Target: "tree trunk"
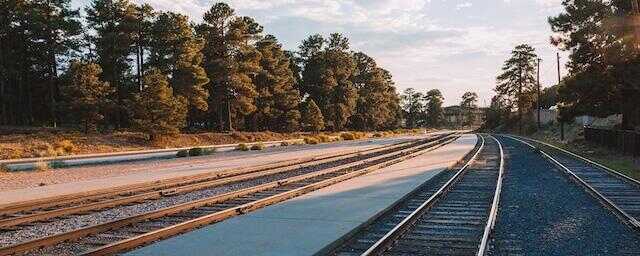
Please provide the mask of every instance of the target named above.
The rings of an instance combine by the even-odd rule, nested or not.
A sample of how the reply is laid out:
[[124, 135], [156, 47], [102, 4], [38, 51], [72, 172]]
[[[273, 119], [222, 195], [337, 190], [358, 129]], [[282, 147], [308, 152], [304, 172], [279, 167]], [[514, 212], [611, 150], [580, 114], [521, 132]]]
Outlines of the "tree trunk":
[[0, 40], [0, 61], [3, 61], [0, 64], [0, 124], [5, 125], [7, 124], [7, 112], [6, 103], [5, 88], [6, 80], [8, 79], [7, 70], [5, 67], [5, 62], [6, 60], [4, 52], [5, 52], [5, 48], [4, 41]]

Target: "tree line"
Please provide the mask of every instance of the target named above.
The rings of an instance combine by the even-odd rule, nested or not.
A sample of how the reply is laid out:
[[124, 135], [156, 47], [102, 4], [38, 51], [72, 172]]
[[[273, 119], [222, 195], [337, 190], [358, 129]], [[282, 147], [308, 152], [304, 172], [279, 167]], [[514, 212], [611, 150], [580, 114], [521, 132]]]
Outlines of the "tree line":
[[534, 48], [526, 44], [516, 46], [511, 55], [504, 63], [501, 74], [497, 78], [496, 95], [493, 99], [488, 115], [488, 126], [492, 127], [506, 123], [513, 111], [530, 113], [537, 106], [536, 101], [543, 107], [558, 106], [560, 122], [567, 122], [580, 115], [604, 117], [614, 114], [622, 114], [623, 120], [619, 128], [632, 130], [640, 128], [640, 105], [636, 102], [640, 95], [640, 30], [637, 26], [639, 14], [637, 0], [616, 0], [614, 1], [563, 1], [564, 12], [548, 20], [554, 34], [551, 38], [551, 43], [562, 50], [570, 52], [568, 64], [569, 73], [556, 85], [543, 89], [540, 93], [540, 99], [537, 98], [536, 66], [538, 57]]
[[84, 14], [70, 7], [70, 0], [10, 0], [0, 2], [0, 125], [37, 126], [72, 126], [87, 131], [122, 129], [141, 130], [153, 136], [175, 134], [185, 130], [229, 131], [233, 130], [290, 132], [304, 130], [308, 131], [371, 130], [393, 129], [401, 125], [402, 111], [391, 73], [380, 67], [372, 57], [350, 49], [348, 38], [338, 33], [326, 37], [316, 34], [302, 41], [298, 50], [286, 51], [274, 36], [263, 33], [263, 27], [250, 17], [237, 15], [226, 3], [216, 3], [204, 14], [202, 23], [195, 23], [183, 14], [155, 10], [147, 4], [138, 5], [126, 0], [94, 0], [84, 8]]
[[[436, 89], [429, 90], [423, 93], [413, 88], [406, 88], [401, 95], [404, 125], [408, 128], [427, 127], [434, 128], [438, 128], [449, 125], [445, 117], [444, 98], [440, 90]], [[458, 107], [459, 112], [458, 116], [465, 121], [460, 125], [468, 126], [473, 124], [477, 121], [473, 110], [478, 110], [478, 95], [474, 92], [465, 92], [462, 96], [461, 101]]]

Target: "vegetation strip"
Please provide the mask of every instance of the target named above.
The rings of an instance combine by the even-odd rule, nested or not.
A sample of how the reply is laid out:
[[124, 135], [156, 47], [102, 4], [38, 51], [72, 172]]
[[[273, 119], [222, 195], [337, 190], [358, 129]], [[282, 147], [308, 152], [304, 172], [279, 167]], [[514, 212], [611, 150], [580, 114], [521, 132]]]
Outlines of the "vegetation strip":
[[[6, 247], [0, 249], [0, 254], [8, 254], [32, 250], [40, 247], [49, 246], [66, 241], [73, 240], [89, 235], [115, 229], [143, 221], [155, 219], [174, 214], [186, 211], [199, 207], [222, 202], [267, 189], [275, 188], [285, 186], [292, 183], [337, 172], [346, 168], [356, 167], [360, 164], [366, 164], [377, 159], [383, 159], [387, 157], [399, 155], [423, 147], [437, 147], [437, 144], [447, 141], [454, 141], [449, 137], [445, 137], [421, 146], [415, 146], [411, 149], [405, 149], [398, 152], [391, 153], [337, 167], [335, 167], [321, 171], [260, 185], [255, 187], [245, 189], [192, 202], [185, 203], [173, 206], [163, 209], [115, 221], [55, 235]], [[394, 162], [392, 160], [387, 162]]]

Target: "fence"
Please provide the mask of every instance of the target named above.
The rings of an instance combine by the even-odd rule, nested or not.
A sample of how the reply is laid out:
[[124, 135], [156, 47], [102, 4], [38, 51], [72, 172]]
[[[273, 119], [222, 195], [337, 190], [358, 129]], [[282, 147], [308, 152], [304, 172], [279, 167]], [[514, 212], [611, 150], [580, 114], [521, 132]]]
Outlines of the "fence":
[[584, 133], [585, 139], [590, 142], [598, 144], [624, 153], [625, 154], [636, 156], [640, 156], [640, 132], [619, 130], [599, 129], [598, 128], [584, 127]]

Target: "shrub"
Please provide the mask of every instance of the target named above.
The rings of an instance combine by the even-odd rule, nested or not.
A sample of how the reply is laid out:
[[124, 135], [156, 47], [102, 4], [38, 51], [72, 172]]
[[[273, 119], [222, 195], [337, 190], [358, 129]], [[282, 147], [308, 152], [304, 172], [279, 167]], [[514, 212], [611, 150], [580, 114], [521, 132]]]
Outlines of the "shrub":
[[304, 141], [306, 144], [314, 145], [319, 143], [319, 140], [315, 138], [311, 137], [306, 137], [305, 136]]
[[49, 164], [47, 162], [43, 161], [39, 161], [35, 163], [34, 169], [37, 171], [45, 171], [49, 170]]
[[280, 145], [281, 146], [285, 147], [288, 146], [292, 145], [292, 143], [288, 141], [282, 141]]
[[345, 140], [353, 140], [357, 139], [355, 134], [347, 132], [340, 134], [340, 137]]
[[54, 169], [61, 168], [65, 168], [67, 166], [64, 162], [60, 161], [53, 161], [49, 163], [49, 167]]
[[249, 146], [243, 143], [240, 143], [236, 148], [236, 150], [243, 151], [248, 151], [250, 150]]
[[254, 144], [251, 146], [251, 150], [263, 150], [267, 147], [262, 143], [261, 142], [259, 143]]
[[63, 140], [57, 142], [54, 147], [56, 152], [61, 152], [64, 154], [70, 154], [75, 152], [76, 151], [76, 147], [71, 140]]
[[189, 156], [189, 151], [185, 150], [181, 150], [177, 152], [176, 157], [181, 158]]
[[10, 170], [3, 164], [0, 164], [0, 173], [7, 172]]
[[208, 148], [201, 150], [203, 151], [203, 155], [211, 155], [215, 153], [216, 151], [217, 153], [217, 148], [215, 148], [211, 147], [213, 148]]
[[200, 156], [204, 154], [204, 152], [202, 148], [196, 147], [195, 148], [191, 148], [188, 153], [190, 157], [191, 156]]
[[319, 142], [324, 143], [331, 142], [332, 140], [333, 139], [329, 136], [325, 134], [319, 134], [319, 135], [315, 137]]
[[376, 133], [372, 136], [376, 138], [381, 138], [385, 136], [383, 133]]

